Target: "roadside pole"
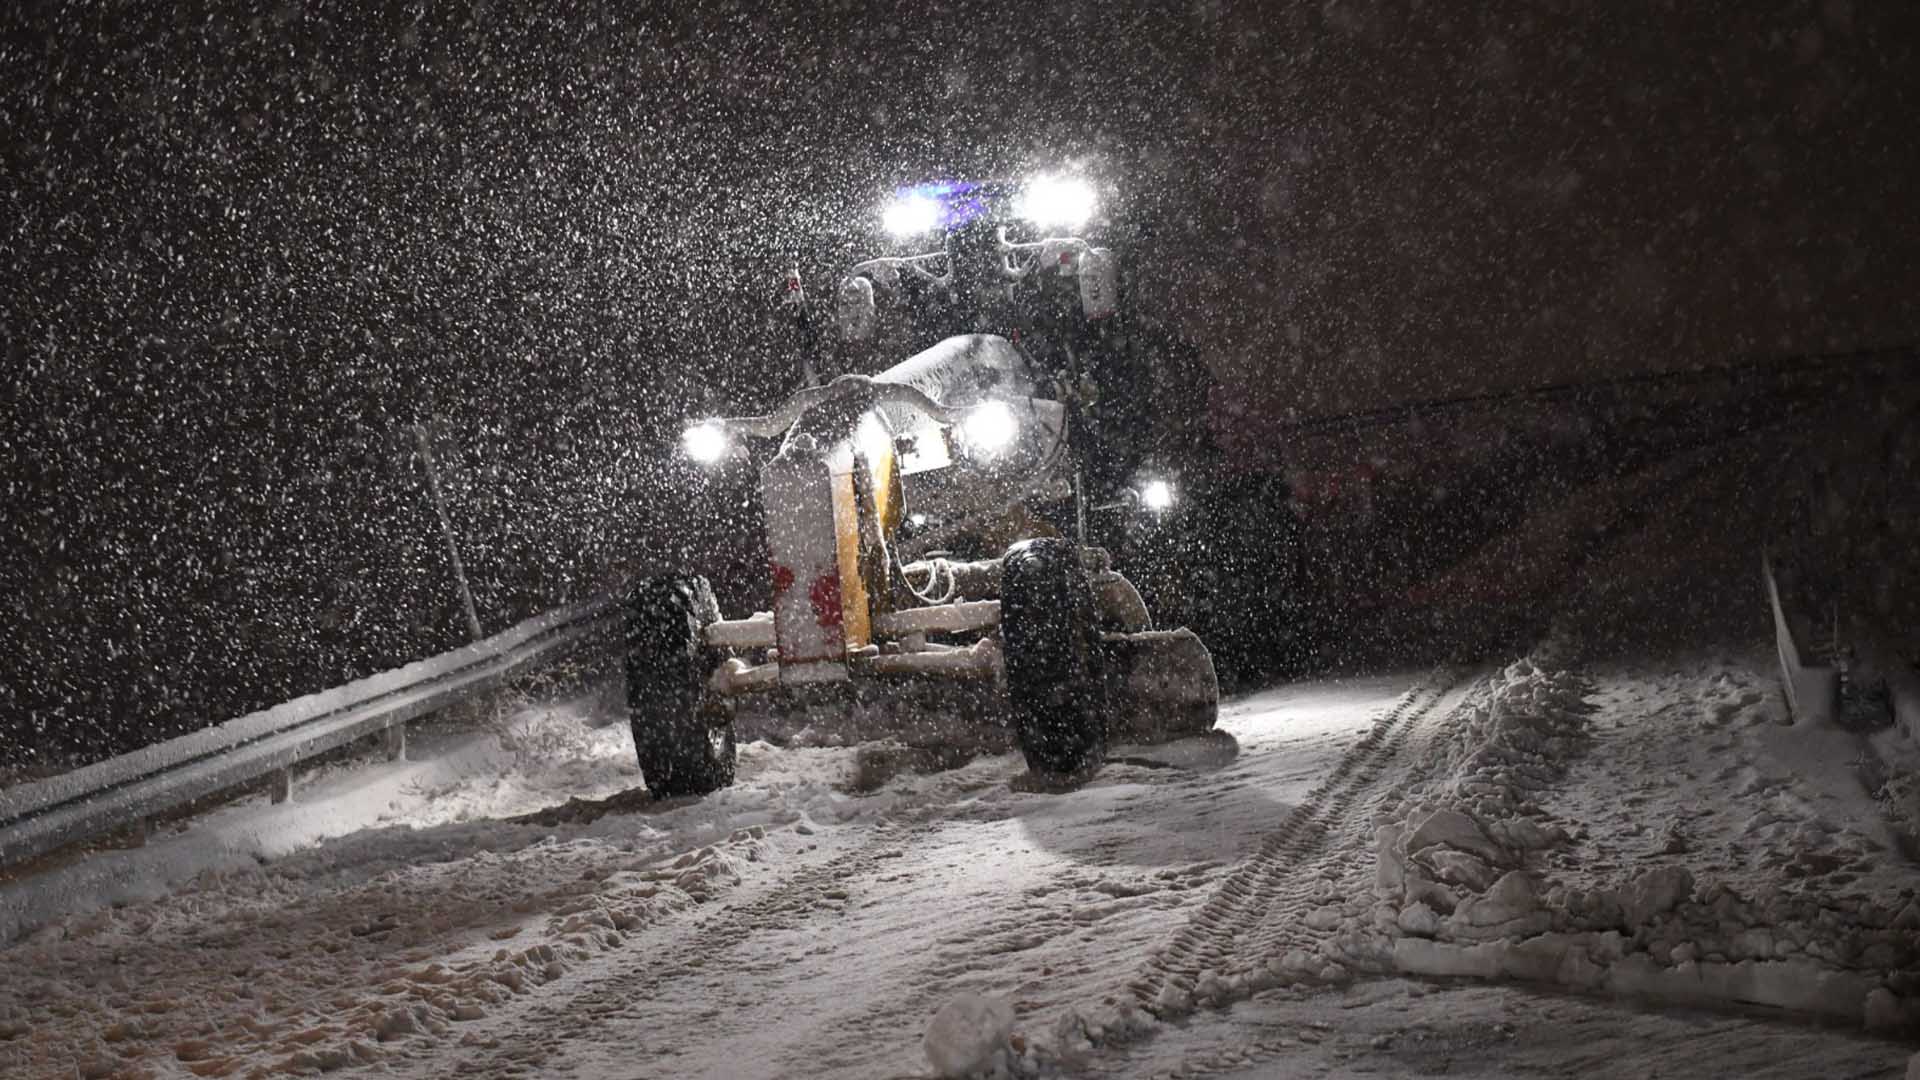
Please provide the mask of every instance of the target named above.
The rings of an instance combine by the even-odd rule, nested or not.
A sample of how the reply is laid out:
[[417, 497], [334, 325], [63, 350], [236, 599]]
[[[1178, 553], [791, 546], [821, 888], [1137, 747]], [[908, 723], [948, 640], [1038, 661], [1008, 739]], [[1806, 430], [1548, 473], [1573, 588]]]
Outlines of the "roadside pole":
[[478, 642], [484, 636], [451, 524], [432, 455], [426, 427], [416, 422], [412, 427], [418, 454], [423, 466], [431, 498], [433, 502], [449, 557], [458, 592], [462, 601], [471, 639]]

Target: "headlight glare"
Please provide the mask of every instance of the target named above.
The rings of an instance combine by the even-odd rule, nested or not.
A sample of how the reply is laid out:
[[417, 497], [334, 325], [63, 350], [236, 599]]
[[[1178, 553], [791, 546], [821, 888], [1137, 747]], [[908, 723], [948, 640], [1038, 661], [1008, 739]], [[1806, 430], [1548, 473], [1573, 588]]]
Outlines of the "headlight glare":
[[897, 199], [883, 211], [883, 225], [890, 234], [898, 238], [908, 238], [932, 231], [939, 222], [940, 206], [936, 201], [923, 195], [911, 194]]
[[1096, 209], [1097, 197], [1091, 185], [1083, 179], [1075, 177], [1040, 176], [1028, 181], [1017, 200], [1016, 209], [1020, 216], [1042, 228], [1077, 228], [1090, 219]]
[[1002, 401], [991, 401], [974, 408], [961, 423], [961, 437], [970, 451], [981, 456], [991, 456], [1011, 444], [1018, 430], [1018, 421], [1009, 405]]
[[1139, 489], [1138, 495], [1141, 506], [1150, 512], [1161, 513], [1170, 509], [1175, 501], [1175, 493], [1171, 483], [1164, 479], [1153, 479], [1148, 481]]
[[698, 464], [709, 465], [717, 462], [725, 456], [730, 448], [730, 441], [723, 425], [716, 421], [708, 420], [688, 426], [683, 432], [681, 443], [683, 452]]

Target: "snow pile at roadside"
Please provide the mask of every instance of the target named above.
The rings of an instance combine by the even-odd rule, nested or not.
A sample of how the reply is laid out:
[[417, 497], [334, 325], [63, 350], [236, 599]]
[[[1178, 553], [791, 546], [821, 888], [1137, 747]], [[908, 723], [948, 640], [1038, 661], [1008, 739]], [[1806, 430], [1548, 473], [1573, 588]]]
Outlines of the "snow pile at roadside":
[[[1898, 747], [1903, 753], [1902, 768], [1886, 777], [1876, 792], [1884, 807], [1886, 815], [1895, 828], [1910, 839], [1920, 839], [1920, 749], [1908, 743]], [[1889, 731], [1886, 741], [1891, 742], [1899, 737], [1897, 732]]]
[[[1684, 1001], [1757, 1003], [1828, 1015], [1882, 1030], [1919, 1022], [1920, 903], [1909, 888], [1832, 895], [1816, 880], [1822, 871], [1859, 867], [1871, 840], [1818, 817], [1811, 797], [1779, 798], [1789, 779], [1754, 776], [1752, 768], [1726, 764], [1714, 775], [1684, 755], [1730, 750], [1736, 744], [1721, 729], [1761, 696], [1739, 688], [1710, 702], [1667, 698], [1642, 738], [1674, 741], [1668, 759], [1638, 763], [1700, 785], [1673, 784], [1654, 802], [1623, 774], [1589, 770], [1581, 759], [1596, 745], [1589, 683], [1570, 670], [1549, 666], [1538, 657], [1511, 666], [1439, 745], [1434, 770], [1378, 828], [1374, 936], [1332, 943], [1348, 958], [1411, 974], [1525, 979]], [[1725, 848], [1710, 848], [1688, 833], [1712, 834], [1711, 812], [1692, 804], [1717, 797], [1713, 781], [1728, 782], [1747, 805]], [[1579, 798], [1562, 798], [1559, 790], [1576, 764], [1589, 773]], [[1664, 826], [1645, 849], [1632, 847], [1650, 818]], [[1609, 797], [1629, 810], [1612, 818], [1593, 805]], [[1692, 726], [1672, 722], [1683, 704], [1702, 719]], [[1646, 718], [1624, 710], [1615, 727]], [[1864, 870], [1856, 868], [1833, 883], [1852, 884]], [[1391, 942], [1384, 956], [1372, 953], [1382, 935]], [[1765, 749], [1765, 732], [1754, 736], [1752, 750]]]
[[1563, 777], [1568, 762], [1585, 748], [1586, 683], [1568, 670], [1544, 668], [1527, 658], [1499, 673], [1487, 695], [1472, 703], [1438, 745], [1428, 781], [1406, 799], [1376, 831], [1379, 895], [1404, 905], [1394, 916], [1401, 929], [1436, 927], [1445, 916], [1462, 936], [1485, 940], [1540, 923], [1538, 911], [1524, 901], [1528, 886], [1522, 874], [1531, 854], [1563, 844], [1569, 835], [1559, 824], [1545, 820], [1533, 798]]
[[373, 860], [386, 866], [436, 858], [445, 836], [423, 839], [418, 830], [518, 815], [576, 796], [603, 797], [641, 783], [626, 726], [607, 724], [596, 694], [583, 694], [569, 701], [528, 706], [506, 717], [491, 731], [437, 729], [426, 724], [411, 734], [407, 761], [346, 760], [300, 774], [291, 801], [275, 805], [260, 792], [156, 831], [145, 846], [127, 850], [96, 850], [38, 872], [27, 880], [0, 885], [0, 946], [56, 921], [114, 905], [159, 901], [178, 888], [193, 891], [196, 879], [246, 874], [267, 863], [321, 847], [330, 839], [369, 829], [378, 840], [323, 855], [324, 860]]
[[[594, 691], [561, 703], [531, 705], [506, 717], [490, 731], [424, 729], [411, 735], [407, 761], [350, 760], [300, 776], [290, 801], [275, 805], [258, 793], [164, 829], [138, 849], [95, 851], [17, 882], [0, 883], [0, 946], [39, 931], [57, 935], [65, 921], [110, 907], [159, 902], [172, 894], [207, 895], [256, 878], [298, 883], [299, 888], [348, 887], [396, 868], [486, 853], [510, 853], [555, 834], [555, 824], [519, 820], [564, 805], [608, 803], [627, 792], [646, 802], [627, 724], [610, 720], [602, 693]], [[857, 799], [842, 789], [854, 769], [849, 753], [823, 750], [773, 750], [762, 743], [741, 747], [741, 786], [669, 815], [663, 806], [643, 821], [673, 831], [672, 848], [716, 842], [740, 827], [807, 821], [829, 824], [884, 813], [898, 797], [911, 797], [912, 785], [901, 784], [902, 794]], [[571, 833], [596, 836], [607, 830], [585, 829]]]

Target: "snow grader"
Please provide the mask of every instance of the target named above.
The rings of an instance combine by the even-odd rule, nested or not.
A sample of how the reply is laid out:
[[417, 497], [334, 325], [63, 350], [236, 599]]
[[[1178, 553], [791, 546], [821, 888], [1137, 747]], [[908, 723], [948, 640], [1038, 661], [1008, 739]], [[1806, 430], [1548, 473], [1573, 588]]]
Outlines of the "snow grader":
[[[1011, 183], [930, 183], [900, 190], [882, 220], [904, 253], [867, 259], [841, 277], [828, 304], [810, 302], [797, 270], [788, 277], [785, 304], [804, 341], [802, 387], [770, 414], [697, 420], [684, 431], [682, 453], [715, 467], [777, 441], [777, 452], [757, 455], [772, 609], [725, 619], [707, 579], [692, 572], [642, 579], [628, 593], [624, 624], [628, 712], [644, 781], [655, 797], [706, 794], [734, 780], [736, 712], [750, 702], [778, 713], [858, 708], [888, 714], [887, 701], [941, 699], [974, 721], [1005, 725], [1033, 773], [1080, 778], [1100, 768], [1109, 740], [1159, 740], [1209, 730], [1216, 719], [1219, 690], [1211, 655], [1191, 629], [1156, 629], [1140, 592], [1089, 539], [1089, 516], [1165, 513], [1179, 496], [1170, 477], [1145, 470], [1134, 425], [1152, 388], [1132, 356], [1116, 251], [1088, 238], [1099, 196], [1092, 181], [1058, 174]], [[927, 340], [933, 343], [870, 375], [867, 371]]]

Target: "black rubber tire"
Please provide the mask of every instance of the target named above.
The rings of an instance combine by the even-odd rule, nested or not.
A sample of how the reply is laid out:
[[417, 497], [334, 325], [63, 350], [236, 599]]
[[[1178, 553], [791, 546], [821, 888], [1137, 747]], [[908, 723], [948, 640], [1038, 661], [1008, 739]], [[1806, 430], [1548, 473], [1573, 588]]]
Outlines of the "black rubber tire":
[[648, 791], [656, 798], [707, 794], [733, 783], [736, 752], [731, 717], [711, 709], [705, 685], [719, 658], [704, 642], [703, 629], [720, 616], [710, 583], [701, 576], [675, 575], [642, 580], [628, 592], [624, 621], [627, 706], [637, 757]]
[[1004, 558], [1001, 597], [1001, 628], [1008, 693], [1016, 739], [1033, 773], [1086, 774], [1103, 764], [1106, 744], [1106, 709], [1095, 605], [1088, 578], [1076, 545], [1061, 538], [1027, 540], [1010, 548]]

